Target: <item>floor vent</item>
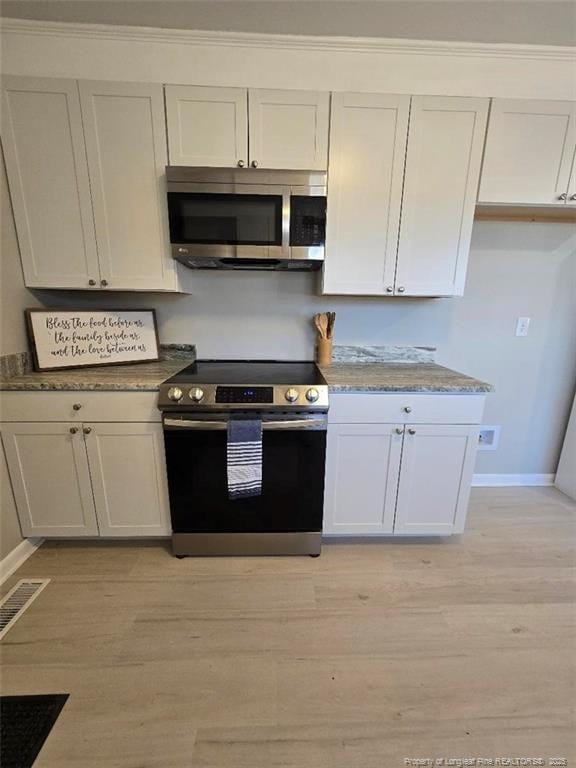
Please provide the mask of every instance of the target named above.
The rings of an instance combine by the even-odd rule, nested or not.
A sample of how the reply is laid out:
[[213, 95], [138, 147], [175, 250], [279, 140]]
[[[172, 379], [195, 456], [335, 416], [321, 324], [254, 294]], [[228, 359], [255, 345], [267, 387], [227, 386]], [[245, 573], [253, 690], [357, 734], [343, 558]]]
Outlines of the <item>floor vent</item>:
[[0, 641], [18, 619], [26, 610], [50, 581], [50, 579], [25, 579], [18, 582], [14, 587], [0, 602]]

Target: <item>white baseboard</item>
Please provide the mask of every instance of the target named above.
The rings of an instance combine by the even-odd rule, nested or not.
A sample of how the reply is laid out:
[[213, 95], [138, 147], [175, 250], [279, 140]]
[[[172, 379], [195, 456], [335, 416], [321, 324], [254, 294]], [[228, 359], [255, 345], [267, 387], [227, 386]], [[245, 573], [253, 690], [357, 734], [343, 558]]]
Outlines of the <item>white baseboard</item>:
[[550, 486], [554, 484], [555, 474], [474, 474], [472, 484], [473, 487], [495, 487], [518, 486]]
[[42, 544], [44, 540], [40, 538], [38, 539], [25, 539], [19, 544], [7, 555], [0, 561], [0, 585], [4, 583], [38, 548]]

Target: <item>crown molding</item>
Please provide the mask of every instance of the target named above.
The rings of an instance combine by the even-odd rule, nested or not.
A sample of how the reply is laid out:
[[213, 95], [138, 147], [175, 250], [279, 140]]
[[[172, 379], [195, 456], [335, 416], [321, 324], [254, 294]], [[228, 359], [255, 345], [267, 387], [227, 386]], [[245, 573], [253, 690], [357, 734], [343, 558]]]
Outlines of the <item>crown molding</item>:
[[20, 35], [109, 40], [132, 42], [214, 46], [322, 52], [367, 53], [464, 57], [547, 60], [576, 62], [576, 47], [564, 46], [500, 44], [380, 38], [307, 36], [154, 28], [150, 27], [71, 23], [66, 23], [10, 18], [0, 18], [0, 32]]

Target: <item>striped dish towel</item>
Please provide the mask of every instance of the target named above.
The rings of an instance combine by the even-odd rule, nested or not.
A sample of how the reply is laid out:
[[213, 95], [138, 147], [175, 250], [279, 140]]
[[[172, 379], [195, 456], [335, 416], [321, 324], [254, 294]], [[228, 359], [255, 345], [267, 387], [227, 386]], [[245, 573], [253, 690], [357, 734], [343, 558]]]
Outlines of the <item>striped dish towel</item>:
[[228, 426], [227, 453], [228, 498], [233, 499], [257, 496], [261, 495], [262, 477], [262, 421], [246, 419], [238, 420], [230, 419]]

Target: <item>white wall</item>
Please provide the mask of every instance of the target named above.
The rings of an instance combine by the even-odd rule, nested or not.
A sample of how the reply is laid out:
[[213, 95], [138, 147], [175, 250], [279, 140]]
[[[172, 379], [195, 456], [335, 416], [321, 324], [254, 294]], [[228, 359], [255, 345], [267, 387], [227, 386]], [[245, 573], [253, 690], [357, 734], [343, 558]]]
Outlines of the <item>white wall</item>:
[[573, 3], [567, 1], [535, 0], [528, 2], [516, 0], [390, 0], [349, 0], [345, 2], [334, 0], [267, 0], [254, 1], [238, 0], [169, 0], [77, 0], [73, 2], [47, 2], [43, 0], [2, 0], [1, 11], [4, 16], [67, 22], [155, 26], [160, 27], [312, 35], [370, 36], [428, 39], [573, 45], [576, 37], [576, 13]]

